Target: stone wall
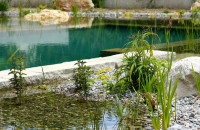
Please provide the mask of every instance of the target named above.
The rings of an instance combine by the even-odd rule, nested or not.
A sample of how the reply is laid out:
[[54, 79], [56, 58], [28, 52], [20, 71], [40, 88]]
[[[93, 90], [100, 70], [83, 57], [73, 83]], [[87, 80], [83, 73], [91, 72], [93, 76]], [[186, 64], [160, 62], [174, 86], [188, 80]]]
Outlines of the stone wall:
[[[104, 0], [104, 8], [117, 9], [130, 9], [147, 8], [149, 4], [149, 6], [150, 7], [154, 6], [154, 2], [153, 0], [151, 4], [148, 3], [151, 1], [149, 0]], [[191, 5], [193, 4], [195, 0], [155, 0], [156, 6], [156, 7], [160, 8], [158, 7], [163, 7], [171, 9], [190, 9]]]
[[[104, 0], [104, 8], [117, 9], [129, 9], [146, 8], [149, 4], [150, 8], [152, 5], [153, 7], [154, 2], [150, 3], [152, 4], [150, 6], [149, 3], [151, 1], [149, 0]], [[156, 0], [156, 7], [164, 7], [168, 8], [183, 9], [190, 9], [191, 5], [193, 4], [195, 0]], [[47, 5], [48, 7], [52, 6], [52, 1], [54, 0], [11, 0], [11, 6], [14, 7], [18, 7], [19, 3], [21, 2], [24, 8], [25, 7], [37, 7], [41, 4], [43, 5]]]
[[38, 7], [41, 3], [43, 5], [47, 5], [49, 7], [53, 6], [52, 5], [52, 1], [54, 0], [11, 0], [10, 5], [10, 6], [14, 7], [18, 7], [21, 2], [23, 8], [24, 7], [29, 7], [27, 8], [31, 7], [29, 8], [34, 7]]

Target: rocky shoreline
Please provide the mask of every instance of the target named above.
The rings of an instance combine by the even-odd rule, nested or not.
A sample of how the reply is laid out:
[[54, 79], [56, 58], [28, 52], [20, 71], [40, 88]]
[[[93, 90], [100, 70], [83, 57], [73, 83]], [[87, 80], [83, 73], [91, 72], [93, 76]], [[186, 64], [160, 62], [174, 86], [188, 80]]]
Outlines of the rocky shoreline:
[[[199, 96], [195, 95], [190, 95], [192, 96], [188, 96], [182, 97], [177, 99], [177, 103], [175, 106], [175, 101], [173, 101], [172, 106], [172, 111], [171, 122], [170, 126], [167, 130], [179, 130], [177, 129], [184, 130], [199, 130], [200, 128], [200, 100]], [[106, 100], [115, 101], [115, 95], [107, 94], [103, 88], [105, 87], [100, 80], [95, 80], [95, 82], [93, 86], [90, 90], [88, 100], [96, 100], [94, 101]], [[67, 81], [61, 85], [57, 85], [56, 92], [62, 93], [73, 97], [78, 97], [78, 93], [73, 93], [75, 86], [73, 82], [68, 83], [70, 82]], [[136, 94], [129, 91], [128, 90], [125, 94], [120, 97], [121, 102], [124, 103], [129, 100], [135, 99], [134, 102], [136, 102], [137, 98]], [[148, 114], [145, 114], [143, 126], [145, 130], [153, 130], [150, 117]], [[107, 72], [107, 75], [112, 75], [114, 72], [114, 70]], [[93, 78], [97, 78], [97, 75], [94, 75]], [[140, 102], [144, 102], [143, 98]], [[175, 111], [176, 113], [176, 118], [175, 115]], [[176, 111], [175, 109], [176, 106]]]

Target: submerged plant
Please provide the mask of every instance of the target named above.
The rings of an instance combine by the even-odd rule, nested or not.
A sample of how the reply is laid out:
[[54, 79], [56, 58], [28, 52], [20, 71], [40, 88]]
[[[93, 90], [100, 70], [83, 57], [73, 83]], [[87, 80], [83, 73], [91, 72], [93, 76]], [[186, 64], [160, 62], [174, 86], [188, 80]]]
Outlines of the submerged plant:
[[21, 104], [22, 102], [23, 95], [24, 85], [24, 77], [22, 77], [26, 74], [22, 72], [24, 71], [22, 70], [25, 70], [25, 63], [24, 65], [25, 59], [21, 56], [13, 56], [10, 63], [11, 66], [9, 74], [12, 74], [13, 76], [10, 80], [11, 86], [12, 84], [15, 90], [16, 90], [17, 98], [17, 104]]
[[74, 64], [78, 66], [78, 68], [73, 69], [73, 77], [75, 81], [76, 91], [78, 91], [81, 96], [85, 96], [84, 97], [87, 101], [87, 98], [89, 94], [89, 89], [91, 85], [94, 82], [92, 81], [94, 80], [90, 79], [90, 75], [93, 74], [93, 70], [92, 72], [91, 67], [85, 65], [86, 62], [82, 61], [83, 60], [78, 60], [77, 63]]

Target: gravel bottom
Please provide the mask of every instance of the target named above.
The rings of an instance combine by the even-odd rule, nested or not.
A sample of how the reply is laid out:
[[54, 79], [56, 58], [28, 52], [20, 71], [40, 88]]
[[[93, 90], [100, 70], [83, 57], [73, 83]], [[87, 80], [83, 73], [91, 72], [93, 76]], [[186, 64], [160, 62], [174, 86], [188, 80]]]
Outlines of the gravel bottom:
[[[172, 102], [172, 109], [173, 113], [171, 117], [171, 122], [170, 126], [167, 130], [179, 130], [177, 129], [184, 130], [200, 130], [200, 100], [199, 96], [195, 95], [190, 95], [192, 96], [187, 96], [179, 98], [177, 100], [175, 105], [175, 101]], [[94, 101], [106, 100], [115, 101], [115, 95], [106, 94], [104, 87], [101, 80], [95, 80], [93, 87], [90, 89], [89, 94], [88, 100], [96, 100]], [[76, 93], [74, 93], [75, 87], [74, 83], [70, 80], [61, 85], [57, 86], [56, 91], [56, 92], [63, 93], [69, 96], [73, 96], [77, 97], [80, 96]], [[136, 102], [137, 98], [137, 95], [128, 91], [123, 95], [122, 95], [120, 99], [122, 103], [124, 103], [128, 100], [131, 99], [135, 99]], [[153, 128], [151, 122], [150, 117], [148, 114], [144, 114], [147, 115], [144, 117], [145, 121], [144, 125], [145, 129], [146, 130], [153, 130]], [[114, 71], [110, 71], [105, 75], [111, 75], [115, 72]], [[98, 78], [94, 74], [93, 79]], [[175, 108], [176, 106], [176, 115], [175, 112]], [[142, 103], [145, 100], [141, 100]]]

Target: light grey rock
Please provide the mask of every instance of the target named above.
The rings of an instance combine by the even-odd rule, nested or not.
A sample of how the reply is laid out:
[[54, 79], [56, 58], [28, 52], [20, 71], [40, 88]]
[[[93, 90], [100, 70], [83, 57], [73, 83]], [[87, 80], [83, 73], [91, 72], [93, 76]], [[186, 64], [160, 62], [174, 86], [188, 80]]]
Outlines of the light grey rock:
[[196, 84], [194, 80], [193, 74], [192, 67], [194, 68], [194, 72], [197, 74], [199, 74], [200, 70], [200, 57], [187, 57], [189, 58], [185, 58], [174, 63], [172, 65], [169, 75], [169, 77], [172, 81], [172, 86], [174, 86], [175, 82], [175, 81], [178, 77], [179, 74], [181, 73], [181, 74], [178, 85], [176, 92], [178, 97], [181, 97], [189, 95], [198, 94], [197, 87], [196, 89]]

